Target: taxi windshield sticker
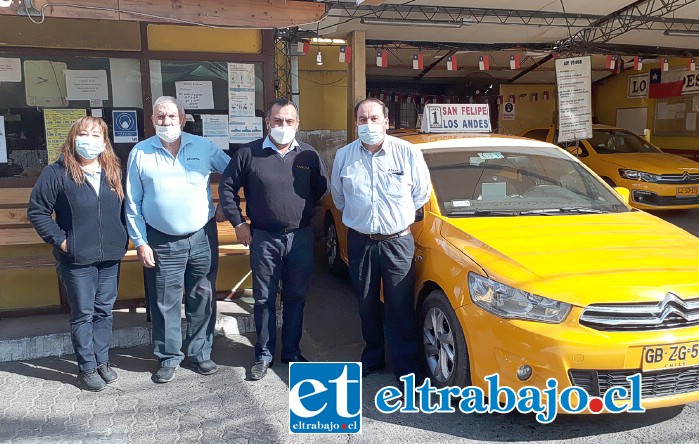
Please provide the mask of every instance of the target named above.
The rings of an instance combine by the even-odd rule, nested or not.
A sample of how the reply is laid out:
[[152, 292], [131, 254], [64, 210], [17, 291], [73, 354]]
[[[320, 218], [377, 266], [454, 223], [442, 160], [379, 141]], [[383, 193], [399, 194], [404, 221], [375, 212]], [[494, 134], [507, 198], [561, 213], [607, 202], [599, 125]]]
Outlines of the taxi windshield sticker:
[[484, 153], [478, 153], [478, 156], [483, 159], [504, 159], [504, 156], [499, 152], [486, 152]]

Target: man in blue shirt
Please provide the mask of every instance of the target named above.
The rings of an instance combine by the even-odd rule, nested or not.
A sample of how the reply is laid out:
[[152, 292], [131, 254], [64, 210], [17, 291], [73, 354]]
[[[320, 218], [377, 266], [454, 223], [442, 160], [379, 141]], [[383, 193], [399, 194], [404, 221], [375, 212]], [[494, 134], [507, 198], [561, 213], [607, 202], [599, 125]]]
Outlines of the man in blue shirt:
[[181, 309], [183, 290], [185, 294], [185, 313], [188, 324], [184, 344], [192, 367], [201, 374], [211, 374], [217, 371], [216, 364], [210, 359], [216, 315], [215, 285], [218, 263], [218, 238], [209, 178], [211, 171], [223, 172], [230, 159], [218, 146], [202, 137], [182, 132], [186, 117], [182, 103], [173, 97], [163, 96], [154, 101], [152, 121], [157, 135], [136, 144], [130, 153], [127, 166], [126, 209], [128, 234], [136, 247], [139, 259], [145, 268], [147, 290], [153, 325], [152, 337], [155, 354], [158, 358], [160, 367], [154, 377], [154, 382], [165, 383], [173, 379], [175, 370], [184, 357], [182, 350]]
[[[340, 149], [335, 156], [331, 179], [331, 191], [335, 206], [343, 212], [342, 221], [348, 228], [348, 255], [350, 278], [358, 298], [363, 337], [366, 343], [361, 359], [365, 376], [384, 367], [384, 326], [396, 377], [419, 372], [416, 318], [413, 299], [414, 271], [412, 265], [414, 242], [409, 226], [415, 221], [415, 214], [429, 199], [431, 191], [429, 172], [420, 151], [407, 142], [386, 134], [388, 127], [388, 110], [384, 103], [374, 97], [358, 102], [355, 111], [359, 139]], [[380, 294], [383, 283], [384, 309], [381, 308]]]
[[[233, 156], [230, 164], [222, 176], [219, 188], [221, 207], [225, 216], [235, 228], [238, 239], [245, 244], [250, 244], [250, 261], [253, 279], [254, 313], [256, 331], [255, 360], [250, 372], [250, 380], [261, 380], [273, 363], [276, 344], [276, 300], [280, 282], [282, 292], [283, 314], [281, 361], [286, 363], [307, 361], [300, 351], [304, 307], [313, 268], [313, 233], [310, 227], [310, 220], [314, 213], [314, 204], [327, 192], [327, 179], [324, 165], [318, 154], [310, 145], [295, 140], [299, 122], [296, 105], [283, 97], [270, 104], [266, 119], [269, 135], [239, 149]], [[244, 188], [247, 215], [251, 222], [249, 226], [243, 218], [238, 191]]]

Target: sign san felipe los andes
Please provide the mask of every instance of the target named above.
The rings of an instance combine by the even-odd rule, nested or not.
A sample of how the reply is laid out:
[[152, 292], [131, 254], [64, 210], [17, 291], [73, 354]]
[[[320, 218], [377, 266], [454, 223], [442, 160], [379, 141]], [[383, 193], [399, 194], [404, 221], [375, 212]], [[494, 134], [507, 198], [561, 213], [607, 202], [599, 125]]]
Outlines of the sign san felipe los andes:
[[426, 104], [422, 118], [421, 131], [427, 133], [450, 132], [491, 132], [489, 108], [487, 104]]

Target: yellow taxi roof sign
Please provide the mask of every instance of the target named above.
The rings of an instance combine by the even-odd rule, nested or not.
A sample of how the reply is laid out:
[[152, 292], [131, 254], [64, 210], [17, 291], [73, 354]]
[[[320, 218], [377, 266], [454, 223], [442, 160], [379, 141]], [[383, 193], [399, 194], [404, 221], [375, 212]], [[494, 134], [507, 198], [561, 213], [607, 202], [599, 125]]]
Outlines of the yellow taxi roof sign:
[[421, 132], [429, 133], [446, 132], [491, 132], [490, 114], [488, 104], [426, 104], [425, 106], [421, 124]]

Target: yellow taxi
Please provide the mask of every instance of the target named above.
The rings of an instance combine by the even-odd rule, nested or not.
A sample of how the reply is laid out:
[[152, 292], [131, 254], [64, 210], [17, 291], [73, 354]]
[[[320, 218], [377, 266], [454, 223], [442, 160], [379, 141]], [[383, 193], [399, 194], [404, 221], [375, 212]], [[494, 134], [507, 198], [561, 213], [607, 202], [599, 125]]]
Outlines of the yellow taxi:
[[[601, 125], [593, 125], [593, 135], [591, 139], [583, 140], [576, 146], [562, 146], [577, 157], [610, 185], [628, 188], [631, 192], [631, 205], [637, 208], [647, 210], [659, 210], [699, 208], [699, 163], [681, 156], [665, 153], [636, 134], [624, 129]], [[558, 131], [554, 126], [525, 130], [518, 135], [553, 143], [558, 140]]]
[[[603, 396], [610, 387], [630, 384], [626, 376], [641, 372], [643, 407], [653, 408], [699, 401], [699, 239], [677, 227], [627, 204], [628, 190], [615, 190], [569, 153], [549, 143], [522, 138], [491, 135], [441, 134], [399, 135], [421, 149], [431, 174], [433, 191], [420, 219], [411, 226], [417, 246], [414, 261], [416, 272], [415, 298], [425, 367], [434, 387], [475, 385], [486, 391], [485, 377], [498, 372], [501, 383], [516, 390], [527, 385], [544, 388], [548, 378], [556, 378], [561, 389], [574, 385], [584, 388], [592, 396]], [[330, 270], [342, 272], [347, 262], [346, 228], [329, 195], [324, 202], [326, 254]]]

